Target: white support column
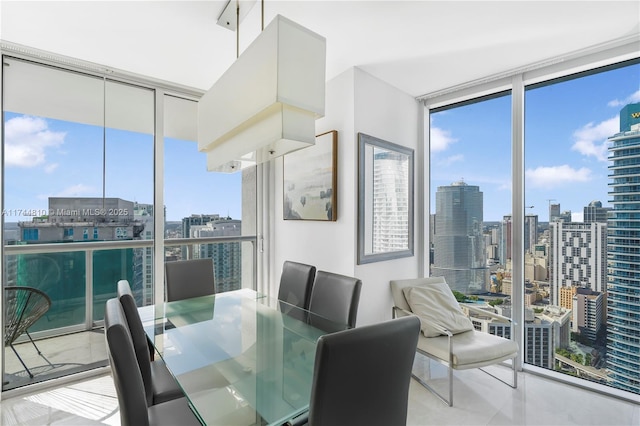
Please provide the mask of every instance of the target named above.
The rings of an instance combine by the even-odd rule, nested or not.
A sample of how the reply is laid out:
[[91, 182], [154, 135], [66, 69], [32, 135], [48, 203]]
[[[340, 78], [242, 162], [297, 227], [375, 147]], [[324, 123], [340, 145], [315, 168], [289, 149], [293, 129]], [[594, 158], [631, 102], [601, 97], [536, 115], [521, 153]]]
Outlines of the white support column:
[[275, 242], [272, 234], [275, 224], [275, 205], [272, 195], [275, 190], [275, 180], [274, 161], [282, 161], [281, 158], [257, 165], [257, 210], [256, 214], [257, 224], [257, 248], [256, 252], [257, 260], [256, 265], [258, 270], [256, 287], [257, 291], [270, 296], [277, 293], [276, 277], [272, 275], [277, 268], [271, 263], [273, 258], [272, 254], [275, 246]]
[[430, 175], [429, 171], [430, 167], [430, 129], [429, 110], [426, 106], [426, 102], [419, 101], [420, 105], [418, 109], [418, 121], [419, 125], [418, 132], [418, 140], [416, 157], [417, 185], [415, 185], [414, 196], [416, 196], [415, 203], [417, 207], [417, 212], [415, 224], [418, 237], [415, 247], [418, 258], [418, 274], [421, 278], [429, 276], [430, 270], [430, 246], [431, 242], [429, 238], [430, 232]]
[[165, 259], [164, 238], [164, 228], [165, 224], [164, 209], [164, 98], [165, 92], [160, 89], [155, 89], [155, 118], [154, 151], [154, 262], [154, 303], [161, 306], [164, 301], [164, 263]]
[[512, 77], [512, 239], [511, 243], [512, 253], [512, 320], [516, 323], [513, 339], [520, 345], [520, 355], [514, 360], [517, 370], [521, 370], [523, 361], [522, 357], [524, 349], [524, 334], [525, 330], [524, 315], [524, 219], [525, 212], [524, 193], [524, 86], [521, 73]]

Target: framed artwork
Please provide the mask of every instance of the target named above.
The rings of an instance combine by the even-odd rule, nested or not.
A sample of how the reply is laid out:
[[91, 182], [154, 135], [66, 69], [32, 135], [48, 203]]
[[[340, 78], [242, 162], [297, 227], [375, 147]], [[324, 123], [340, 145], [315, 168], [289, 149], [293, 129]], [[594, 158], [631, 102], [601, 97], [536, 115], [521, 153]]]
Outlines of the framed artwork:
[[362, 264], [404, 257], [413, 256], [413, 197], [414, 151], [410, 148], [379, 139], [359, 132], [358, 189], [358, 264]]
[[333, 130], [317, 135], [315, 145], [284, 155], [283, 180], [283, 219], [288, 220], [303, 220], [336, 221], [337, 217], [337, 130]]

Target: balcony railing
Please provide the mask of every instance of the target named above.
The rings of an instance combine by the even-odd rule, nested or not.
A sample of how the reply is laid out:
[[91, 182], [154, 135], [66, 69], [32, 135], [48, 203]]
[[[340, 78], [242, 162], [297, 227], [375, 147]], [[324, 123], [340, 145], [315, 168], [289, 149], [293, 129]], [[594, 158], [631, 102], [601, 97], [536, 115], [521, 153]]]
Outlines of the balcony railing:
[[[4, 390], [107, 364], [107, 360], [102, 333], [95, 333], [102, 327], [105, 301], [116, 296], [116, 283], [123, 278], [129, 280], [137, 302], [141, 306], [153, 303], [156, 286], [153, 262], [154, 240], [111, 241], [9, 245], [4, 246], [4, 286], [17, 285], [34, 287], [46, 293], [51, 299], [51, 308], [28, 330], [46, 359], [39, 356], [25, 334], [13, 344], [34, 375], [31, 379], [10, 348], [6, 349], [3, 386]], [[172, 260], [212, 257], [223, 265], [216, 269], [216, 291], [224, 291], [244, 287], [256, 289], [257, 283], [256, 236], [234, 236], [185, 239], [164, 239], [165, 259]]]

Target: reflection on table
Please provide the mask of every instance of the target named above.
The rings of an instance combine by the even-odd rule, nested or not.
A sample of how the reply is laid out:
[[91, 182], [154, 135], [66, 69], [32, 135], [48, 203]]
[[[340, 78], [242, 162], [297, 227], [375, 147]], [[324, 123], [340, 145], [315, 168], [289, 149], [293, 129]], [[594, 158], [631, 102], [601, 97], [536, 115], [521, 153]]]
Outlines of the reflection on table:
[[[235, 291], [139, 308], [147, 334], [154, 343], [156, 349], [182, 387], [194, 411], [205, 425], [229, 425], [280, 424], [308, 409], [314, 364], [316, 340], [325, 332], [311, 325], [322, 321], [325, 330], [330, 321], [315, 317], [297, 307], [264, 297], [252, 290], [244, 289]], [[336, 330], [347, 328], [339, 324], [332, 324]]]

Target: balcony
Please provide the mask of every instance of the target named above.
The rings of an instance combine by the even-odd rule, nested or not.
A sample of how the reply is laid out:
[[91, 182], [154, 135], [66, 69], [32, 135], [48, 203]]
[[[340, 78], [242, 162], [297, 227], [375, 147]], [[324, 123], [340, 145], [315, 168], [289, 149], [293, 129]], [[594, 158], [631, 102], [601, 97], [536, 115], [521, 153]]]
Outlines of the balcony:
[[[28, 330], [41, 354], [24, 334], [13, 343], [15, 353], [8, 345], [5, 349], [3, 387], [4, 391], [108, 365], [103, 329], [104, 304], [108, 299], [116, 296], [116, 282], [123, 278], [130, 281], [138, 306], [152, 304], [154, 299], [154, 285], [152, 260], [153, 240], [130, 240], [83, 243], [14, 245], [5, 246], [5, 272], [8, 285], [20, 285], [34, 287], [46, 293], [51, 300], [51, 308]], [[239, 236], [190, 239], [168, 239], [164, 241], [166, 259], [212, 257], [219, 251], [226, 253], [231, 246], [239, 255], [233, 265], [228, 263], [216, 269], [216, 288], [218, 292], [244, 287], [256, 288], [255, 245], [256, 238]], [[17, 356], [16, 352], [29, 370], [31, 377]]]

